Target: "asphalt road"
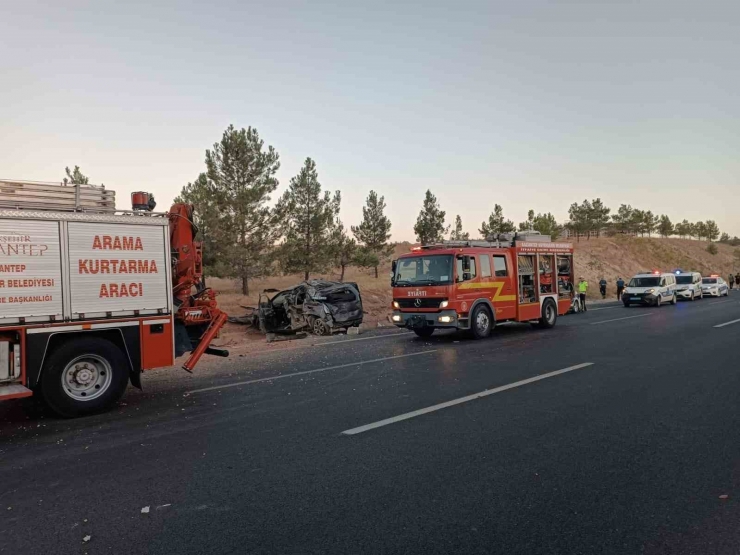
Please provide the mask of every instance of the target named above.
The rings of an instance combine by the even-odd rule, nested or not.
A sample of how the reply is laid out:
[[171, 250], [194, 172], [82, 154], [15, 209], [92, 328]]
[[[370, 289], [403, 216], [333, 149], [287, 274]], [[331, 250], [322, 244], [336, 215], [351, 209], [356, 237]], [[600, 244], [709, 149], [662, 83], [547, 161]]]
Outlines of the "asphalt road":
[[740, 293], [731, 296], [654, 309], [603, 305], [582, 315], [562, 317], [553, 330], [536, 330], [527, 325], [500, 326], [489, 340], [476, 341], [444, 333], [426, 340], [393, 331], [227, 362], [219, 373], [144, 378], [145, 392], [130, 389], [121, 406], [111, 413], [72, 421], [45, 417], [32, 401], [0, 404], [0, 552], [17, 554], [116, 553], [296, 553], [631, 554], [735, 554], [740, 552], [740, 415], [736, 405], [740, 391]]

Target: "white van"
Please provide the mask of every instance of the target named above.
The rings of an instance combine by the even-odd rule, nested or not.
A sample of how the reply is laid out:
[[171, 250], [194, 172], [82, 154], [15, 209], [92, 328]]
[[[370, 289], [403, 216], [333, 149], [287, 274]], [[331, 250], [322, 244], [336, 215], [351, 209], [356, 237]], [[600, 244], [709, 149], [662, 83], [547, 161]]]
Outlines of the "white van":
[[677, 295], [679, 299], [687, 299], [692, 301], [703, 298], [702, 285], [702, 275], [698, 272], [681, 272], [676, 274], [677, 290]]
[[629, 282], [622, 295], [622, 300], [625, 307], [635, 304], [647, 305], [659, 307], [662, 303], [669, 302], [675, 305], [677, 301], [676, 278], [673, 273], [662, 273], [657, 271], [652, 273], [643, 273], [635, 275]]

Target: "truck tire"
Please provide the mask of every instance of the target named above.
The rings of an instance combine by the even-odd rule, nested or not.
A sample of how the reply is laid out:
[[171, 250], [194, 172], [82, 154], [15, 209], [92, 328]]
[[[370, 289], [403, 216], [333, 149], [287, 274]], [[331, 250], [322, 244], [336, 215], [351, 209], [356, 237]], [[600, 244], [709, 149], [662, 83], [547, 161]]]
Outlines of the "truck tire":
[[491, 314], [487, 306], [481, 303], [474, 309], [471, 316], [470, 327], [472, 335], [475, 339], [483, 339], [490, 336], [492, 328], [492, 319]]
[[416, 335], [420, 337], [425, 338], [431, 337], [434, 332], [434, 328], [432, 327], [425, 327], [421, 328], [414, 328], [413, 330]]
[[101, 412], [112, 407], [121, 397], [126, 389], [129, 377], [129, 363], [120, 348], [110, 341], [97, 337], [80, 337], [64, 343], [53, 350], [48, 356], [42, 370], [40, 388], [43, 399], [52, 411], [60, 416], [68, 418]]
[[537, 326], [544, 329], [549, 329], [555, 326], [557, 319], [557, 307], [552, 299], [548, 299], [543, 302], [541, 317], [538, 322]]

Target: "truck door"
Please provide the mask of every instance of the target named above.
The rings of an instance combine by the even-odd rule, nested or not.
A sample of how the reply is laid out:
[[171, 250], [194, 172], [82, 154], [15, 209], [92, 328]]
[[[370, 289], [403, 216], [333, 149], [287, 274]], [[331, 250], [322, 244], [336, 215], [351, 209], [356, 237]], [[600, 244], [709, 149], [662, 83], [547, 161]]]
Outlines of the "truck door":
[[513, 267], [510, 255], [506, 253], [490, 255], [490, 266], [487, 266], [489, 255], [481, 255], [481, 279], [486, 280], [490, 283], [490, 297], [495, 309], [495, 319], [498, 321], [512, 319], [516, 317], [516, 296], [512, 282]]
[[480, 284], [477, 273], [477, 263], [475, 255], [470, 254], [456, 256], [456, 263], [455, 288], [456, 293], [455, 297], [460, 303], [460, 311], [463, 313], [468, 313], [474, 302], [481, 295]]

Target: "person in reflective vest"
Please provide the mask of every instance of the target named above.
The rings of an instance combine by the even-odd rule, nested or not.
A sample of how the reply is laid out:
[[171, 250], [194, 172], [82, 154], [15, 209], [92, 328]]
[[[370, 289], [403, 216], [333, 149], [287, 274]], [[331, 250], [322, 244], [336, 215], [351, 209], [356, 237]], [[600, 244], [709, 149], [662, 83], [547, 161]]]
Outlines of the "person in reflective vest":
[[588, 282], [581, 276], [578, 286], [579, 296], [581, 303], [583, 311], [587, 311], [586, 304], [586, 295], [588, 288]]

